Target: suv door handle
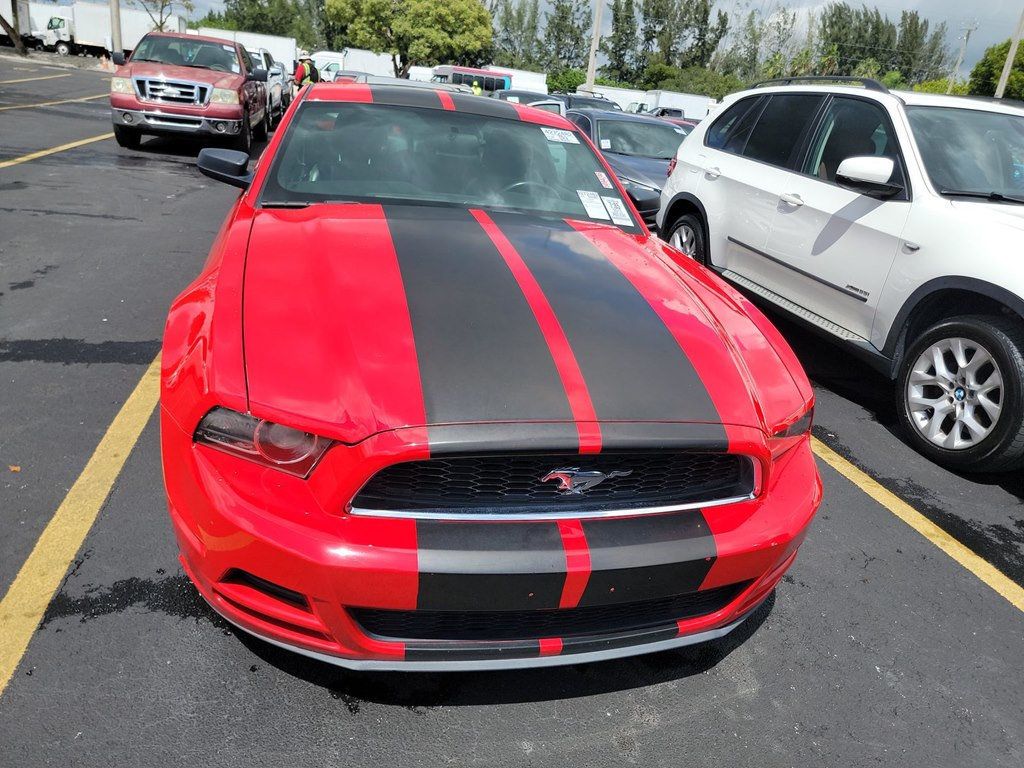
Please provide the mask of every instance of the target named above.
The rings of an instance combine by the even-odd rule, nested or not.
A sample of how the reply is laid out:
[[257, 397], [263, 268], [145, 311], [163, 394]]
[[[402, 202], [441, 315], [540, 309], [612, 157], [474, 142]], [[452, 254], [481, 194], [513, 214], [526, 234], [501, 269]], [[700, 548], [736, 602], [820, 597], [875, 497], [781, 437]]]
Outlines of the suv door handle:
[[798, 207], [803, 206], [804, 202], [798, 193], [783, 193], [780, 197], [781, 202], [794, 207]]
[[721, 176], [721, 170], [717, 167], [711, 167], [705, 169], [704, 173], [707, 178], [712, 180], [716, 179]]

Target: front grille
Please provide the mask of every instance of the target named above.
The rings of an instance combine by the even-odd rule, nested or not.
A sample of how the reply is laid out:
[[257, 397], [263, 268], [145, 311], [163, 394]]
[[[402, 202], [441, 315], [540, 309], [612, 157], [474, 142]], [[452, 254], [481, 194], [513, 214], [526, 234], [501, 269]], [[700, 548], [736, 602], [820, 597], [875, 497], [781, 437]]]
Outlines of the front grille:
[[[446, 512], [454, 515], [485, 512], [500, 515], [535, 511], [556, 512], [594, 512], [697, 504], [749, 496], [753, 491], [753, 466], [749, 457], [730, 454], [683, 452], [614, 452], [597, 455], [513, 455], [461, 456], [400, 463], [385, 468], [371, 478], [351, 503], [355, 511]], [[625, 475], [613, 476], [579, 494], [560, 494], [557, 480], [541, 481], [551, 471], [566, 468], [606, 473], [629, 472]]]
[[144, 100], [165, 103], [200, 105], [207, 103], [210, 86], [184, 81], [170, 81], [146, 78], [135, 78], [139, 97]]
[[734, 600], [750, 583], [744, 582], [702, 591], [641, 602], [564, 609], [460, 612], [432, 611], [408, 611], [356, 608], [350, 608], [348, 612], [366, 633], [379, 637], [398, 640], [500, 641], [527, 640], [550, 637], [567, 638], [608, 634], [670, 625], [679, 620], [706, 615], [722, 609]]

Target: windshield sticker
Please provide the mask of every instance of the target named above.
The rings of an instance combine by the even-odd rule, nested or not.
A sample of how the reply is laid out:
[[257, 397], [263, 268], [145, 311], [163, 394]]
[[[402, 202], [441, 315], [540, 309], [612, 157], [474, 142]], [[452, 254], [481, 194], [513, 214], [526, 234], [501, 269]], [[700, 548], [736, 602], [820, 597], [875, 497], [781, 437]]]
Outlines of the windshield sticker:
[[222, 48], [226, 51], [233, 53], [235, 52], [235, 50], [232, 46], [224, 44], [223, 43]]
[[512, 103], [520, 103], [520, 101], [519, 97], [515, 96], [508, 96], [506, 100]]
[[563, 143], [578, 144], [579, 142], [577, 138], [573, 132], [566, 130], [557, 129], [546, 127], [541, 127], [542, 131], [548, 140], [554, 142]]
[[600, 139], [600, 148], [604, 150], [611, 150], [611, 140], [607, 139]]
[[585, 209], [588, 216], [593, 219], [609, 220], [609, 215], [599, 193], [591, 191], [581, 190], [576, 191]]
[[604, 188], [608, 189], [612, 189], [613, 185], [606, 174], [600, 171], [595, 172], [597, 178], [599, 182]]
[[612, 222], [618, 225], [631, 226], [633, 223], [627, 209], [622, 201], [615, 197], [602, 196], [601, 198], [611, 218]]

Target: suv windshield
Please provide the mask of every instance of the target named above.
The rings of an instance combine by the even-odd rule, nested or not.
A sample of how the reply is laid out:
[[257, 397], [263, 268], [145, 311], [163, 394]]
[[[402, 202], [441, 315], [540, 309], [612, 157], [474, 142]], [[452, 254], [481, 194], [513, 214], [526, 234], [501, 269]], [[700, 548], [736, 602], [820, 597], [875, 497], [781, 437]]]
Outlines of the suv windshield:
[[222, 44], [205, 41], [149, 35], [143, 38], [132, 54], [132, 61], [146, 61], [235, 73], [240, 73], [241, 69], [235, 47], [226, 43]]
[[261, 203], [265, 206], [345, 201], [387, 203], [411, 203], [490, 207], [604, 221], [635, 230], [636, 223], [593, 151], [572, 132], [509, 119], [435, 109], [355, 103], [305, 102], [292, 121], [262, 190]]
[[905, 109], [929, 177], [939, 192], [956, 192], [1018, 196], [1024, 193], [1024, 116], [986, 111], [949, 107], [915, 106]]
[[602, 150], [624, 155], [662, 159], [673, 158], [685, 135], [683, 131], [669, 123], [660, 123], [620, 120], [598, 120], [597, 125], [598, 145]]

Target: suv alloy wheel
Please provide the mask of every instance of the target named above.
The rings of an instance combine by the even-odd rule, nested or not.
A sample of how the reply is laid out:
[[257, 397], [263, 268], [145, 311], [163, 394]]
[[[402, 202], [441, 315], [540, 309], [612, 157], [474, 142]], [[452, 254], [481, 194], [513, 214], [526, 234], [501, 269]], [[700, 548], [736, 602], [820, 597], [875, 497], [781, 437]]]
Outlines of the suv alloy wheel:
[[702, 265], [706, 264], [707, 254], [703, 226], [697, 217], [692, 214], [687, 214], [680, 217], [672, 226], [669, 231], [667, 240], [670, 245]]
[[979, 471], [1004, 471], [1024, 464], [1024, 329], [1006, 317], [963, 316], [942, 321], [928, 330], [909, 346], [901, 365], [897, 383], [900, 420], [912, 445], [931, 459], [957, 469]]

